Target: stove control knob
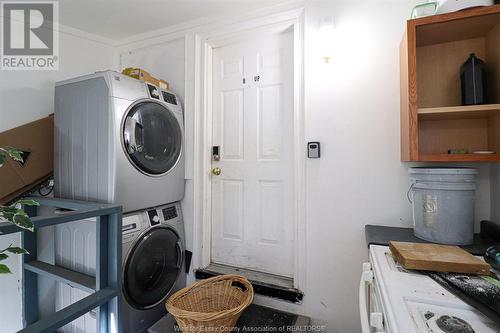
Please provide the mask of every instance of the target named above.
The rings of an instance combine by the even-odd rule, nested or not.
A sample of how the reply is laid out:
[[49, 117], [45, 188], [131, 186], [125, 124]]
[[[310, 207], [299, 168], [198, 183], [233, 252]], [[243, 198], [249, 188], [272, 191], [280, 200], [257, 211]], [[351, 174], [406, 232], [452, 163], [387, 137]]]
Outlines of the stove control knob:
[[372, 283], [374, 275], [373, 276], [373, 272], [371, 268], [371, 263], [367, 262], [364, 262], [362, 266], [362, 275], [363, 281], [365, 281], [367, 283]]
[[374, 312], [370, 313], [370, 325], [375, 328], [379, 331], [383, 330], [383, 314], [380, 312]]
[[371, 270], [371, 263], [369, 262], [365, 262], [364, 264], [363, 262], [362, 269], [363, 267], [363, 272]]
[[371, 271], [365, 271], [364, 273], [363, 271], [362, 277], [363, 275], [363, 280], [367, 283], [372, 283], [373, 281], [374, 275], [373, 277], [373, 272]]

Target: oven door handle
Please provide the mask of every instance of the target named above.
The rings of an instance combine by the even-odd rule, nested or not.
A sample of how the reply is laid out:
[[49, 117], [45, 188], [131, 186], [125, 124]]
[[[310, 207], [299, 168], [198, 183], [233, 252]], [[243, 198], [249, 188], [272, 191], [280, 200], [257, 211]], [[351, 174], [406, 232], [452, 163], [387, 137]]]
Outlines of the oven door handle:
[[368, 263], [363, 263], [363, 271], [360, 279], [359, 290], [359, 307], [360, 317], [361, 323], [362, 333], [371, 333], [371, 331], [368, 312], [369, 312], [367, 301], [367, 288], [371, 283], [373, 279], [373, 273], [371, 269], [371, 265]]

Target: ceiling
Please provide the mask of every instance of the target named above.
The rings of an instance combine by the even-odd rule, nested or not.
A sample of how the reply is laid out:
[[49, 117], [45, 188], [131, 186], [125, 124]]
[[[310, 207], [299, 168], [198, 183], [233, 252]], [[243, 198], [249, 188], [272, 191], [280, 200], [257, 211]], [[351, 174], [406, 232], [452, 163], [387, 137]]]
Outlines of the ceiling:
[[284, 2], [287, 0], [161, 0], [64, 0], [59, 2], [59, 21], [62, 25], [69, 26], [96, 35], [115, 40], [123, 39], [138, 34], [159, 29], [208, 16], [221, 16], [251, 10]]

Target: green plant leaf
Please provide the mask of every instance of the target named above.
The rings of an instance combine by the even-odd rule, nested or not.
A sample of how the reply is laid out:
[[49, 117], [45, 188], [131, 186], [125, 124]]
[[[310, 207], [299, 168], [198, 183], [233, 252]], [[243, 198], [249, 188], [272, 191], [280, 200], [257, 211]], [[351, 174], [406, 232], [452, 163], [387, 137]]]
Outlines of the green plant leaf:
[[15, 214], [19, 209], [13, 206], [0, 206], [0, 212], [10, 213], [11, 214]]
[[26, 250], [22, 248], [18, 247], [10, 247], [5, 250], [7, 251], [14, 254], [28, 254], [30, 253]]
[[8, 152], [7, 153], [14, 161], [23, 162], [22, 153], [22, 151], [14, 148], [8, 147], [7, 147], [4, 149]]
[[13, 207], [1, 206], [0, 207], [0, 216], [4, 217], [6, 219], [11, 222], [17, 210], [17, 209]]
[[5, 162], [5, 155], [0, 152], [0, 167], [2, 167]]
[[33, 231], [34, 229], [33, 224], [30, 218], [25, 215], [17, 214], [15, 214], [12, 220], [12, 224], [13, 223], [24, 229], [26, 229], [30, 231]]
[[21, 199], [16, 202], [16, 206], [18, 204], [29, 206], [40, 206], [40, 204], [36, 201], [32, 199]]
[[12, 223], [17, 223], [13, 220], [16, 215], [23, 216], [27, 218], [29, 218], [27, 214], [27, 213], [20, 209], [13, 207], [4, 206], [0, 206], [0, 217], [4, 217], [7, 220]]
[[0, 274], [5, 274], [12, 273], [9, 268], [9, 267], [3, 264], [0, 264]]
[[10, 207], [4, 206], [0, 206], [0, 213], [5, 213], [13, 215], [19, 215], [28, 216], [26, 212], [24, 210], [17, 208], [14, 206], [8, 206]]
[[29, 216], [24, 210], [16, 208], [15, 216], [16, 215], [21, 215], [19, 216], [29, 217]]
[[0, 261], [7, 259], [9, 256], [7, 254], [1, 253], [0, 254]]

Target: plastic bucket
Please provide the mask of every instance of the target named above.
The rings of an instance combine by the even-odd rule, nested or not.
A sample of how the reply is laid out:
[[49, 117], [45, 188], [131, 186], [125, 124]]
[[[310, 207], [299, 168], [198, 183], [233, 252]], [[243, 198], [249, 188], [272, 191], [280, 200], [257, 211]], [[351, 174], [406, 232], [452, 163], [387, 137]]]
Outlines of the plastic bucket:
[[409, 168], [410, 179], [412, 184], [410, 188], [414, 226], [414, 234], [418, 238], [437, 243], [453, 245], [465, 245], [472, 244], [474, 233], [474, 216], [476, 183], [475, 181], [477, 170], [473, 168]]

